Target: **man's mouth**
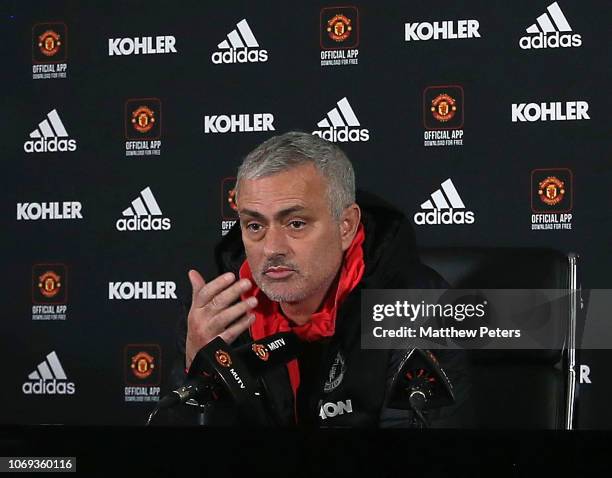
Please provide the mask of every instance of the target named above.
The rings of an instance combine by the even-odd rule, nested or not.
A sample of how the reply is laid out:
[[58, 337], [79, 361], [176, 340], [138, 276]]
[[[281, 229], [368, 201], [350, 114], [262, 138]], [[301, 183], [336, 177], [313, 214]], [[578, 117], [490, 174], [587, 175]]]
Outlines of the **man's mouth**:
[[288, 277], [295, 272], [293, 269], [287, 267], [279, 266], [269, 267], [264, 271], [264, 275], [269, 278], [274, 279], [283, 279]]

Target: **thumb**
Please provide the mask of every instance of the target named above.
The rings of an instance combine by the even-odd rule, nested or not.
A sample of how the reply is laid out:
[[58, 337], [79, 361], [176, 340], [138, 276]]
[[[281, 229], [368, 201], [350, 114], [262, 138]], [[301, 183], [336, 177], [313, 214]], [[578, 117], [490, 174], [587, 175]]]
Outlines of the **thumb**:
[[192, 303], [195, 302], [197, 294], [199, 293], [202, 288], [206, 283], [205, 281], [199, 272], [193, 269], [188, 271], [188, 277], [192, 287]]

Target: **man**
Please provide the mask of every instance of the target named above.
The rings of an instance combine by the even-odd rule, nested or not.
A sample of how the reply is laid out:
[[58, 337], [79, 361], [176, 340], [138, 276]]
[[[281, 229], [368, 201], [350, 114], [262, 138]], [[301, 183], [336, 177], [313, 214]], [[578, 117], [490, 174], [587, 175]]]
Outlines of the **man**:
[[[199, 349], [219, 335], [229, 344], [244, 343], [280, 332], [291, 331], [304, 341], [305, 347], [298, 359], [264, 374], [262, 379], [273, 422], [279, 425], [358, 426], [411, 426], [413, 416], [408, 412], [388, 409], [385, 405], [386, 393], [391, 379], [405, 351], [365, 350], [360, 348], [360, 292], [367, 288], [446, 288], [445, 284], [436, 273], [419, 262], [412, 228], [403, 214], [376, 197], [363, 193], [356, 197], [354, 172], [350, 161], [335, 144], [305, 133], [291, 132], [269, 139], [248, 154], [238, 171], [235, 196], [240, 224], [227, 234], [214, 252], [221, 276], [207, 282], [195, 269], [188, 272], [193, 294], [187, 317], [179, 334], [179, 349], [185, 360], [179, 368], [188, 368]], [[465, 380], [456, 360], [441, 361], [462, 396]], [[217, 423], [239, 424], [231, 408], [218, 413]]]

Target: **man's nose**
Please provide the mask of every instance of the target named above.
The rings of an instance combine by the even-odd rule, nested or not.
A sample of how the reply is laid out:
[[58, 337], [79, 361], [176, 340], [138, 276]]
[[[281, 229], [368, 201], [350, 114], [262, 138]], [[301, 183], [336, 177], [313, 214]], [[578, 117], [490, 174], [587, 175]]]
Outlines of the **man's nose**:
[[281, 255], [287, 255], [288, 251], [288, 244], [287, 239], [283, 230], [280, 226], [273, 225], [268, 228], [264, 237], [264, 247], [263, 251], [266, 256]]

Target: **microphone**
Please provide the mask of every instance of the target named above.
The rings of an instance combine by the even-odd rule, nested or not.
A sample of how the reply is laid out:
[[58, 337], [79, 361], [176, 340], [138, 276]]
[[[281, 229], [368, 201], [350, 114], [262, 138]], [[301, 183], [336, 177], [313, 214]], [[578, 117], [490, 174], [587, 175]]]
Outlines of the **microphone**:
[[162, 398], [150, 416], [147, 425], [159, 410], [198, 398], [206, 402], [219, 400], [223, 396], [229, 396], [233, 400], [249, 421], [259, 424], [269, 424], [262, 403], [262, 395], [256, 378], [273, 367], [284, 364], [297, 356], [301, 350], [301, 343], [295, 334], [286, 332], [273, 335], [233, 349], [218, 336], [200, 349], [194, 358], [188, 372], [188, 377], [184, 385]]
[[275, 334], [260, 340], [238, 347], [235, 352], [243, 361], [249, 372], [255, 376], [260, 376], [266, 371], [276, 366], [285, 364], [299, 355], [302, 349], [303, 344], [295, 334], [288, 332], [284, 332]]
[[453, 387], [445, 372], [440, 365], [436, 357], [430, 351], [414, 348], [405, 355], [393, 377], [390, 389], [390, 396], [387, 406], [391, 408], [413, 410], [423, 426], [428, 427], [428, 422], [425, 416], [425, 412], [430, 409], [438, 408], [452, 404], [455, 400]]

